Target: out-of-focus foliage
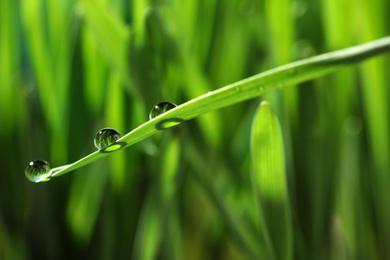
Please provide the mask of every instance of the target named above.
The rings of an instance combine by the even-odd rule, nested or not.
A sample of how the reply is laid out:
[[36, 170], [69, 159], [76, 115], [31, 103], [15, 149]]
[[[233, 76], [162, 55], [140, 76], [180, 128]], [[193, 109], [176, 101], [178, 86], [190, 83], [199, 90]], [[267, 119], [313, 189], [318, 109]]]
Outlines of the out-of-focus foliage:
[[262, 97], [210, 113], [154, 136], [132, 147], [52, 181], [36, 184], [25, 179], [24, 170], [30, 160], [43, 159], [56, 166], [73, 162], [94, 150], [93, 137], [101, 128], [111, 127], [125, 133], [145, 122], [152, 107], [162, 101], [181, 103], [254, 74], [295, 60], [373, 40], [390, 34], [388, 10], [390, 2], [385, 0], [294, 0], [255, 0], [123, 1], [87, 0], [72, 1], [30, 0], [8, 1], [2, 0], [0, 8], [0, 259], [250, 259], [264, 256], [267, 245], [262, 236], [253, 190], [259, 188], [251, 178], [250, 149], [250, 129], [260, 99], [268, 100], [280, 122], [282, 131], [287, 185], [286, 201], [291, 211], [291, 238], [279, 237], [281, 242], [293, 245], [292, 259], [383, 259], [390, 254], [390, 186], [389, 89], [389, 54], [304, 84], [273, 92]]

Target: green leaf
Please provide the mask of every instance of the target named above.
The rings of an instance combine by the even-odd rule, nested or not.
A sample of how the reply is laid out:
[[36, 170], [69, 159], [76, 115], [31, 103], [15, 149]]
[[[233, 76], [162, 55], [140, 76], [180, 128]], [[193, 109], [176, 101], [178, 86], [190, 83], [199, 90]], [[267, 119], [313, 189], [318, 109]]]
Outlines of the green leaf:
[[205, 113], [253, 98], [276, 89], [303, 82], [326, 74], [337, 70], [339, 67], [355, 63], [390, 50], [390, 37], [386, 37], [369, 43], [313, 57], [285, 65], [253, 76], [216, 90], [207, 93], [197, 98], [191, 100], [147, 122], [125, 135], [114, 144], [104, 151], [97, 151], [71, 164], [52, 169], [52, 177], [59, 176], [83, 166], [106, 156], [112, 152], [132, 145], [139, 142], [163, 129], [173, 126], [182, 122], [199, 116]]
[[284, 151], [280, 126], [279, 123], [270, 106], [267, 102], [262, 102], [259, 107], [252, 126], [251, 141], [252, 179], [252, 184], [259, 211], [261, 228], [269, 247], [270, 255], [275, 255], [277, 259], [292, 259], [292, 251], [293, 247], [292, 236], [291, 212], [289, 203], [284, 158]]

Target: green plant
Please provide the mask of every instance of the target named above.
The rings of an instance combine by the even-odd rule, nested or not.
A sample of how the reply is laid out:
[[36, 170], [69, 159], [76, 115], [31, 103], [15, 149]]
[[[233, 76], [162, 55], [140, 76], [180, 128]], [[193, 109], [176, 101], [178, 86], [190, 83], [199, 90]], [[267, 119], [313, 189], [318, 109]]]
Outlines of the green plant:
[[135, 129], [119, 139], [117, 141], [110, 150], [100, 151], [95, 152], [83, 158], [72, 164], [62, 166], [52, 169], [51, 177], [56, 177], [76, 169], [106, 156], [115, 151], [132, 145], [158, 132], [211, 111], [262, 95], [273, 90], [304, 82], [311, 79], [333, 72], [343, 66], [354, 64], [363, 60], [388, 51], [390, 50], [390, 36], [382, 39], [358, 46], [313, 57], [276, 68], [232, 84], [223, 88], [208, 93], [185, 103], [149, 121]]
[[[19, 0], [0, 3], [0, 259], [170, 259], [221, 259], [225, 260], [268, 259], [386, 259], [390, 252], [390, 177], [389, 54], [384, 52], [388, 47], [390, 2], [385, 0], [265, 0], [139, 0], [135, 1], [101, 0]], [[148, 122], [148, 112], [162, 100], [181, 105]], [[56, 167], [51, 172], [48, 163], [38, 159], [28, 167], [30, 180], [49, 180], [52, 173], [62, 177], [37, 184], [27, 179], [24, 173], [29, 161], [34, 158], [46, 160]], [[101, 151], [94, 151], [94, 135], [104, 127], [112, 127], [122, 134], [134, 129], [120, 140], [117, 131], [106, 130], [99, 134], [95, 144]], [[166, 103], [161, 112], [174, 106]], [[356, 52], [345, 52], [351, 45]]]

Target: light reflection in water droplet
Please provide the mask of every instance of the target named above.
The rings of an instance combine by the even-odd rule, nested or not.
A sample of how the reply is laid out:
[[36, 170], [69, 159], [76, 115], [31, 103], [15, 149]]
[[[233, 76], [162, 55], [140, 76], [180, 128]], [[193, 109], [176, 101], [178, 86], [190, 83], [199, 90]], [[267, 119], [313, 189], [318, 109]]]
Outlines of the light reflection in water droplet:
[[37, 160], [30, 162], [25, 171], [25, 174], [28, 179], [33, 182], [39, 182], [46, 181], [50, 180], [51, 173], [50, 171], [50, 167], [49, 163], [43, 160]]
[[94, 139], [94, 143], [95, 147], [101, 150], [113, 144], [119, 139], [121, 138], [121, 136], [119, 132], [114, 129], [110, 128], [104, 128], [97, 133]]
[[173, 103], [169, 102], [162, 102], [154, 106], [149, 115], [149, 118], [150, 120], [176, 107], [177, 107], [177, 105]]

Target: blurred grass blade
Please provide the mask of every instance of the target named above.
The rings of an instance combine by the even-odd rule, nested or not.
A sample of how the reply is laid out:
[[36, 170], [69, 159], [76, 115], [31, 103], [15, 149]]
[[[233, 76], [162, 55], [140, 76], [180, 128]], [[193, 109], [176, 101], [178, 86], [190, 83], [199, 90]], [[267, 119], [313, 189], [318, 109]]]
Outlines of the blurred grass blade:
[[[293, 14], [291, 10], [292, 2], [289, 0], [279, 0], [277, 1], [265, 1], [265, 14], [267, 18], [266, 21], [268, 27], [269, 41], [270, 42], [268, 47], [270, 50], [272, 63], [275, 66], [286, 64], [293, 61], [293, 54], [292, 47], [294, 46], [295, 34], [295, 26]], [[298, 89], [295, 85], [284, 90], [281, 97], [283, 99], [274, 103], [279, 105], [287, 116], [280, 118], [281, 122], [285, 129], [285, 133], [289, 133], [288, 127], [291, 123], [292, 130], [296, 130], [299, 117], [298, 110], [299, 106], [298, 105]], [[272, 98], [279, 99], [277, 91]], [[276, 106], [273, 108], [277, 110], [281, 108]], [[284, 122], [284, 120], [289, 120], [289, 122]]]
[[[330, 245], [329, 260], [346, 260], [350, 259], [348, 253], [344, 231], [339, 219], [335, 216], [331, 218], [330, 229]], [[353, 259], [357, 259], [355, 258], [350, 258]]]
[[284, 152], [281, 131], [279, 123], [270, 106], [267, 102], [262, 102], [259, 107], [252, 126], [251, 141], [252, 179], [254, 192], [258, 205], [260, 218], [261, 230], [265, 235], [267, 242], [269, 238], [271, 255], [275, 255], [276, 259], [281, 259], [285, 260], [292, 259], [293, 245], [291, 211], [289, 203], [289, 199], [285, 169]]
[[362, 164], [366, 161], [362, 161], [359, 153], [360, 149], [360, 139], [362, 127], [362, 120], [356, 116], [350, 116], [345, 120], [342, 133], [341, 144], [341, 159], [340, 172], [338, 175], [336, 193], [335, 197], [336, 217], [340, 220], [340, 224], [343, 230], [347, 245], [349, 254], [352, 259], [369, 259], [371, 255], [375, 255], [375, 246], [376, 242], [373, 235], [375, 231], [372, 217], [370, 219], [371, 205], [366, 204], [368, 199], [365, 195], [370, 193], [369, 184], [363, 180], [361, 172], [366, 166]]
[[342, 133], [341, 148], [341, 157], [342, 155], [340, 174], [338, 174], [337, 185], [336, 203], [336, 208], [344, 231], [348, 246], [349, 251], [353, 259], [356, 259], [358, 249], [357, 246], [357, 242], [363, 239], [367, 239], [367, 236], [360, 236], [362, 232], [365, 229], [369, 228], [368, 221], [365, 221], [360, 224], [364, 223], [365, 228], [355, 228], [361, 226], [358, 221], [361, 216], [359, 210], [359, 204], [360, 194], [364, 194], [361, 190], [359, 168], [360, 170], [359, 159], [359, 133], [361, 132], [362, 124], [360, 118], [350, 116], [345, 122]]
[[[188, 24], [184, 25], [179, 35], [171, 33], [165, 24], [159, 11], [155, 9], [151, 9], [148, 16], [150, 29], [154, 37], [159, 36], [166, 42], [170, 42], [172, 43], [170, 47], [174, 58], [170, 57], [172, 59], [178, 57], [182, 66], [177, 69], [183, 73], [181, 80], [183, 81], [180, 85], [188, 98], [191, 98], [199, 96], [212, 90], [212, 87], [206, 76], [201, 68], [198, 57], [194, 56], [192, 52], [188, 52], [188, 49], [195, 48], [188, 41], [182, 42], [185, 39], [195, 37], [190, 34], [193, 22], [190, 17], [186, 17]], [[221, 122], [221, 117], [216, 113], [209, 114], [199, 118], [199, 126], [205, 138], [210, 143], [214, 146], [221, 142], [220, 128]], [[180, 11], [170, 13], [165, 15], [170, 19], [175, 20], [175, 17], [182, 15], [180, 7]], [[175, 77], [177, 77], [177, 71], [175, 70]], [[192, 4], [195, 4], [194, 0]], [[173, 62], [177, 62], [175, 59]]]
[[194, 169], [192, 176], [199, 184], [199, 186], [207, 197], [211, 204], [218, 212], [219, 217], [221, 218], [234, 237], [236, 242], [240, 245], [243, 251], [246, 255], [252, 257], [249, 259], [264, 259], [265, 253], [262, 239], [256, 238], [257, 232], [252, 229], [253, 225], [247, 221], [245, 221], [237, 211], [237, 209], [230, 204], [226, 202], [219, 187], [216, 186], [211, 178], [211, 170], [206, 166], [207, 164], [199, 151], [197, 150], [195, 145], [189, 140], [187, 140], [185, 148], [186, 148], [186, 160], [191, 164]]
[[145, 40], [145, 15], [148, 5], [148, 1], [146, 0], [139, 0], [137, 1], [132, 1], [130, 11], [134, 21], [135, 40], [135, 45], [139, 46], [143, 45]]
[[180, 161], [180, 141], [178, 136], [168, 136], [162, 144], [163, 148], [159, 170], [155, 171], [154, 183], [157, 187], [152, 188], [146, 201], [143, 205], [136, 236], [133, 259], [140, 259], [149, 260], [156, 259], [159, 254], [160, 243], [172, 247], [163, 251], [166, 253], [170, 253], [174, 255], [178, 253], [175, 247], [180, 244], [180, 241], [171, 240], [167, 241], [162, 237], [170, 236], [177, 239], [179, 235], [171, 233], [175, 224], [169, 220], [173, 218], [177, 218], [175, 208], [176, 197], [174, 196], [176, 192], [176, 177], [178, 172]]
[[179, 214], [177, 210], [178, 194], [178, 177], [180, 166], [182, 159], [182, 149], [179, 135], [174, 134], [165, 140], [165, 148], [161, 157], [161, 164], [160, 181], [159, 185], [161, 189], [160, 193], [161, 197], [162, 214], [164, 223], [164, 233], [168, 239], [164, 239], [163, 246], [168, 247], [164, 252], [166, 254], [170, 256], [166, 259], [181, 259], [180, 254], [180, 249], [182, 243], [180, 233], [180, 223]]
[[[109, 75], [106, 98], [107, 103], [105, 107], [106, 116], [105, 117], [107, 126], [112, 126], [121, 133], [123, 133], [125, 128], [124, 123], [125, 116], [124, 115], [124, 97], [122, 88], [122, 84], [121, 80], [120, 75], [117, 71], [112, 71]], [[124, 187], [125, 181], [125, 176], [128, 172], [125, 167], [125, 153], [120, 153], [110, 160], [111, 173], [110, 178], [114, 186], [119, 192], [126, 187]]]
[[168, 232], [167, 236], [168, 238], [164, 240], [164, 244], [167, 245], [168, 249], [164, 252], [166, 256], [166, 259], [177, 260], [183, 259], [183, 254], [182, 250], [183, 244], [183, 239], [181, 229], [181, 224], [180, 213], [178, 209], [177, 208], [173, 208], [172, 212], [167, 220], [168, 224]]
[[20, 54], [18, 49], [17, 36], [18, 32], [14, 33], [16, 21], [13, 16], [16, 12], [17, 7], [17, 3], [13, 1], [1, 1], [0, 4], [0, 77], [1, 81], [0, 86], [0, 122], [8, 122], [2, 125], [0, 132], [10, 133], [14, 128], [16, 121], [16, 114], [14, 109], [9, 109], [15, 101], [15, 96], [17, 96], [13, 87], [14, 74], [18, 67], [20, 62]]
[[[54, 161], [66, 161], [67, 155], [67, 135], [65, 131], [67, 122], [67, 119], [62, 112], [61, 105], [65, 105], [67, 102], [60, 102], [65, 100], [68, 95], [60, 96], [55, 87], [57, 80], [55, 76], [62, 66], [66, 66], [65, 64], [57, 63], [55, 58], [58, 54], [50, 51], [49, 43], [45, 40], [48, 36], [44, 28], [42, 19], [44, 12], [43, 8], [45, 3], [41, 0], [34, 0], [30, 1], [26, 0], [22, 2], [22, 11], [25, 29], [27, 34], [29, 54], [31, 58], [36, 80], [36, 85], [41, 103], [46, 122], [49, 128], [51, 139], [51, 156]], [[66, 59], [62, 62], [67, 62]]]
[[169, 207], [170, 202], [175, 194], [176, 188], [176, 178], [179, 168], [181, 158], [180, 139], [176, 136], [172, 136], [172, 138], [168, 138], [164, 152], [163, 150], [161, 165], [161, 179], [162, 197], [167, 207]]
[[[351, 9], [356, 3], [350, 0], [322, 0], [322, 9], [324, 24], [326, 45], [328, 50], [334, 50], [347, 47], [353, 44], [353, 28], [352, 12], [345, 12], [345, 10]], [[333, 92], [334, 104], [336, 112], [334, 115], [337, 126], [341, 126], [348, 114], [351, 108], [358, 101], [358, 93], [356, 90], [356, 76], [355, 78], [356, 68], [349, 68], [338, 71], [329, 77], [330, 84], [336, 87], [330, 88]], [[338, 86], [344, 86], [342, 87], [337, 87]]]
[[[372, 163], [370, 175], [373, 187], [376, 222], [378, 226], [378, 238], [379, 258], [386, 259], [390, 254], [390, 218], [390, 196], [389, 192], [390, 180], [390, 132], [389, 81], [389, 61], [388, 57], [378, 57], [369, 61], [365, 62], [359, 66], [359, 76], [361, 77], [362, 87], [363, 110], [368, 123], [367, 127], [370, 155], [370, 159]], [[354, 3], [354, 13], [360, 14], [355, 16], [355, 26], [358, 28], [364, 28], [361, 33], [353, 35], [360, 41], [366, 41], [389, 34], [388, 19], [389, 1], [380, 0], [371, 2], [360, 0]]]
[[[390, 37], [386, 37], [381, 39], [368, 43], [302, 60], [295, 62], [264, 72], [216, 90], [207, 93], [197, 98], [191, 100], [149, 121], [130, 132], [117, 141], [118, 150], [132, 145], [156, 133], [161, 130], [184, 121], [192, 119], [205, 113], [225, 107], [258, 96], [276, 89], [303, 82], [334, 71], [341, 66], [349, 65], [382, 53], [390, 50]], [[85, 157], [74, 163], [52, 169], [52, 177], [59, 176], [73, 170], [90, 163], [100, 158], [107, 156], [110, 152], [102, 153], [97, 151]]]
[[149, 193], [149, 197], [147, 199], [143, 204], [143, 208], [141, 212], [139, 223], [137, 226], [136, 238], [134, 247], [133, 252], [133, 259], [150, 260], [157, 259], [158, 251], [161, 242], [163, 225], [162, 224], [162, 219], [160, 215], [160, 208], [156, 202], [156, 196], [151, 196], [155, 193]]
[[107, 67], [101, 54], [98, 50], [98, 46], [89, 27], [83, 26], [81, 35], [83, 60], [84, 79], [85, 92], [86, 92], [85, 98], [89, 109], [96, 115], [102, 111], [103, 107], [100, 105], [104, 103], [107, 77]]
[[109, 10], [101, 1], [82, 0], [88, 25], [91, 30], [100, 49], [100, 50], [111, 67], [119, 71], [122, 78], [126, 83], [129, 83], [128, 71], [129, 39], [129, 30], [115, 14], [114, 12]]
[[92, 235], [97, 218], [98, 218], [107, 179], [107, 174], [104, 170], [101, 163], [97, 163], [91, 167], [91, 172], [84, 174], [75, 175], [70, 188], [69, 197], [67, 208], [67, 221], [69, 226], [76, 241], [82, 245], [88, 245], [89, 242]]

